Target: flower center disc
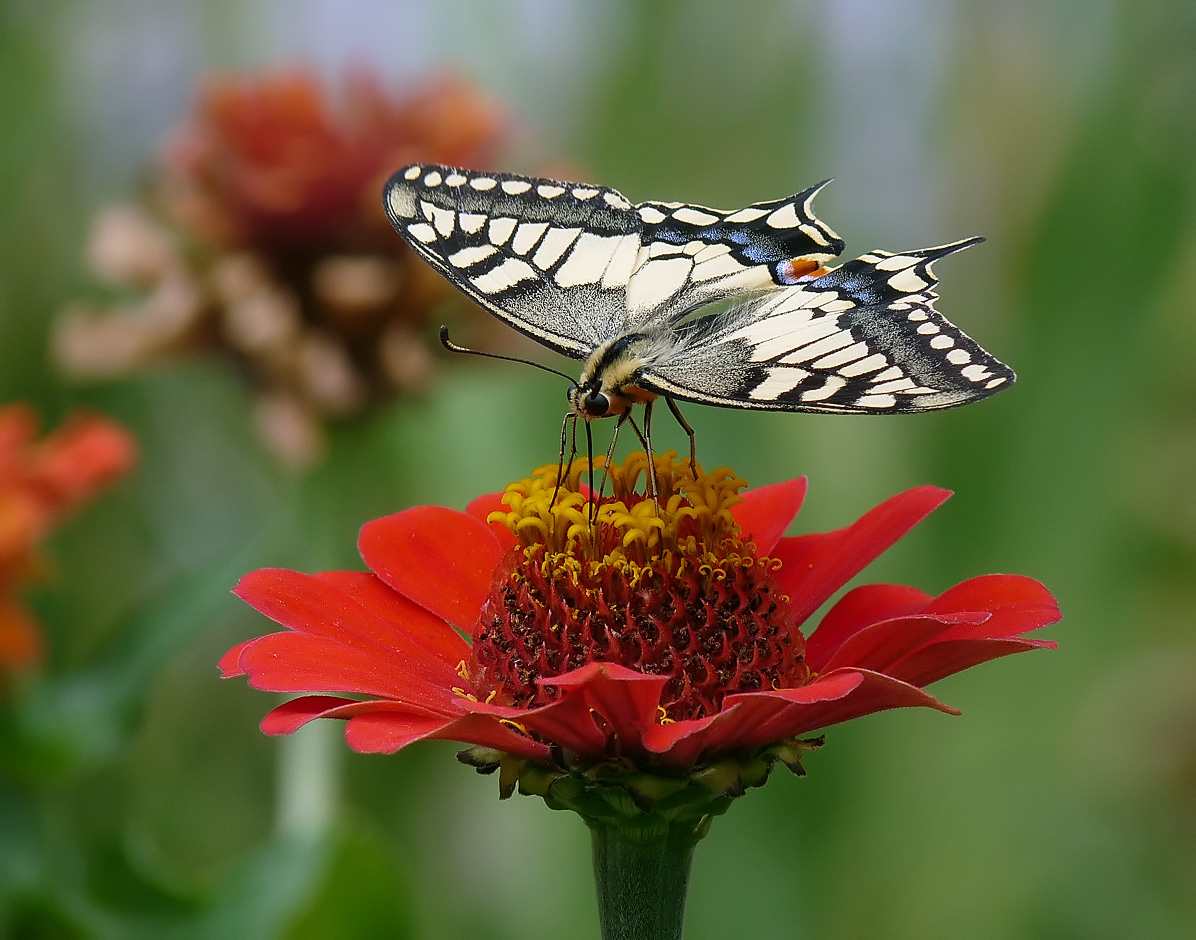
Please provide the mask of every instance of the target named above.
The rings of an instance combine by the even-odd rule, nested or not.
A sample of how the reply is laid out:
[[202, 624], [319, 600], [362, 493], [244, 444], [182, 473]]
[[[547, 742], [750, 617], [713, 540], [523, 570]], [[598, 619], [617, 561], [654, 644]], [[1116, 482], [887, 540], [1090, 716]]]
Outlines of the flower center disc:
[[[641, 451], [610, 467], [606, 487], [614, 491], [595, 505], [581, 480], [589, 478], [589, 463], [577, 460], [553, 500], [558, 470], [555, 464], [537, 469], [531, 478], [507, 487], [502, 500], [509, 510], [490, 515], [510, 528], [520, 543], [506, 555], [474, 630], [469, 676], [476, 693], [498, 704], [529, 708], [549, 702], [558, 694], [535, 680], [558, 676], [592, 662], [616, 663], [644, 673], [669, 677], [660, 701], [669, 720], [697, 718], [719, 711], [725, 694], [797, 686], [809, 677], [803, 658], [805, 641], [774, 576], [775, 560], [757, 554], [755, 544], [744, 540], [730, 510], [747, 484], [725, 469], [694, 475], [688, 462], [670, 453], [656, 457], [659, 513], [651, 497], [636, 492], [637, 481], [647, 473], [648, 459]], [[603, 460], [595, 460], [595, 480], [601, 480]]]

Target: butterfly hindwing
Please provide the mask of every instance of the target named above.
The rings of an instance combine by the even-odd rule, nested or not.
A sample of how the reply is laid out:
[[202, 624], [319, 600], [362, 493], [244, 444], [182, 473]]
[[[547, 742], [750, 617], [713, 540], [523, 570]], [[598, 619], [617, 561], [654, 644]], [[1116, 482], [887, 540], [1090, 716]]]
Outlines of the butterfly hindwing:
[[642, 387], [684, 400], [751, 409], [852, 413], [917, 412], [945, 408], [981, 399], [1012, 382], [1014, 374], [935, 310], [933, 262], [980, 240], [973, 239], [942, 247], [897, 254], [874, 251], [823, 274], [735, 309], [684, 323], [678, 335], [643, 373]]
[[843, 242], [812, 214], [811, 203], [821, 184], [791, 197], [730, 212], [679, 203], [649, 202], [634, 206], [614, 189], [506, 174], [476, 172], [435, 165], [419, 165], [399, 170], [386, 185], [385, 205], [392, 224], [420, 254], [469, 296], [505, 321], [557, 351], [581, 359], [604, 341], [647, 324], [676, 320], [698, 306], [727, 297], [752, 294], [790, 282], [842, 251]]
[[628, 292], [628, 329], [636, 329], [649, 323], [677, 319], [697, 307], [726, 298], [755, 293], [792, 282], [840, 254], [845, 243], [813, 214], [812, 201], [825, 182], [785, 199], [759, 203], [732, 212], [681, 203], [643, 202], [635, 208], [643, 223], [643, 242]]

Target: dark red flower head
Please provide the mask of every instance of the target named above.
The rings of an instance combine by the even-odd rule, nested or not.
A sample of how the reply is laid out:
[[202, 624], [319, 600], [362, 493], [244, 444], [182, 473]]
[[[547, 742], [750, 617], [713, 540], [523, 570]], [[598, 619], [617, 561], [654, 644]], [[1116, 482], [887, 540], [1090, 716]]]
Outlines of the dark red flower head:
[[922, 686], [983, 661], [1055, 643], [1021, 636], [1060, 618], [1055, 600], [1039, 582], [1011, 574], [971, 579], [935, 597], [910, 587], [875, 583], [842, 595], [807, 638], [800, 628], [836, 591], [950, 495], [934, 487], [918, 487], [889, 499], [843, 530], [782, 538], [804, 497], [804, 478], [737, 494], [746, 485], [727, 470], [694, 476], [687, 462], [658, 457], [659, 508], [634, 490], [647, 462], [637, 454], [610, 472], [613, 495], [599, 499], [596, 521], [581, 467], [575, 467], [552, 503], [557, 467], [542, 467], [531, 478], [474, 501], [464, 513], [440, 507], [417, 507], [366, 524], [358, 544], [370, 572], [257, 571], [243, 578], [235, 593], [289, 630], [237, 645], [220, 662], [225, 677], [246, 674], [255, 688], [288, 693], [349, 693], [304, 695], [275, 708], [261, 724], [268, 734], [290, 733], [315, 717], [345, 717], [347, 741], [357, 751], [390, 753], [423, 738], [451, 738], [545, 763], [556, 752], [584, 765], [618, 757], [644, 769], [682, 770], [754, 751], [794, 736], [879, 710], [918, 705], [953, 713]]
[[561, 698], [560, 688], [542, 683], [591, 663], [612, 663], [665, 680], [659, 704], [662, 719], [695, 719], [718, 713], [727, 694], [803, 685], [810, 673], [804, 662], [805, 642], [778, 581], [779, 561], [761, 555], [736, 521], [731, 508], [744, 484], [725, 469], [696, 480], [689, 471], [661, 477], [660, 514], [651, 499], [636, 493], [636, 482], [646, 473], [647, 459], [638, 454], [611, 471], [612, 497], [601, 501], [594, 526], [586, 514], [590, 506], [575, 470], [570, 486], [549, 511], [552, 490], [545, 475], [507, 489], [514, 499], [501, 521], [518, 536], [519, 546], [504, 558], [475, 626], [468, 670], [471, 685], [486, 701], [528, 708]]

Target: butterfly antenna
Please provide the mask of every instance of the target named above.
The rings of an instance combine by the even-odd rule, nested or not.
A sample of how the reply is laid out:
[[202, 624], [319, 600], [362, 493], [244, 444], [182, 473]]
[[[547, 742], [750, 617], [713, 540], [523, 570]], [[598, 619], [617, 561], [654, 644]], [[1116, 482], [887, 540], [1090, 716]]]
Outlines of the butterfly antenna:
[[518, 363], [536, 368], [564, 378], [571, 383], [574, 381], [573, 377], [561, 371], [531, 360], [468, 348], [454, 343], [450, 340], [448, 328], [445, 324], [440, 327], [440, 341], [446, 350], [453, 352]]

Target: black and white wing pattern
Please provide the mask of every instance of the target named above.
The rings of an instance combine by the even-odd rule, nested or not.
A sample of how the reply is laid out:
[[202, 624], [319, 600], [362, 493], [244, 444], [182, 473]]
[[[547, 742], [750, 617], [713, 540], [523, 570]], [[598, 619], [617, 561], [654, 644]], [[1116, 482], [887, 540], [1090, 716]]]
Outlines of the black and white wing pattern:
[[413, 165], [397, 172], [386, 184], [384, 203], [391, 223], [410, 245], [468, 296], [511, 325], [560, 353], [584, 360], [603, 341], [646, 326], [674, 323], [701, 305], [729, 297], [746, 296], [794, 283], [843, 251], [843, 241], [812, 214], [811, 203], [821, 184], [791, 197], [728, 212], [679, 203], [647, 202], [635, 206], [614, 189], [499, 173], [484, 173], [436, 165]]
[[738, 408], [841, 413], [900, 413], [943, 409], [979, 400], [1012, 383], [1015, 374], [935, 310], [933, 262], [982, 240], [976, 237], [949, 245], [896, 254], [876, 250], [822, 274], [727, 311], [683, 322], [672, 336], [661, 336], [656, 354], [637, 384], [651, 391], [683, 400]]

